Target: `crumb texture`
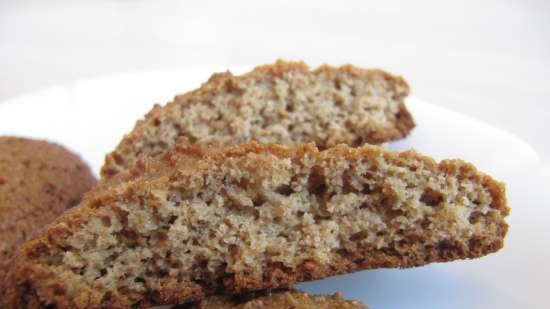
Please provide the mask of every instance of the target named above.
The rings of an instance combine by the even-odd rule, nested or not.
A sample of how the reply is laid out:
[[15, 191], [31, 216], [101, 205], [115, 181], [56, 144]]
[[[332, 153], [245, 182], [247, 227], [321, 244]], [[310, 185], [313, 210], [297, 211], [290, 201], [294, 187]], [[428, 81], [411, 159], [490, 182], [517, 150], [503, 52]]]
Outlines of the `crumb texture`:
[[338, 294], [327, 296], [314, 296], [298, 291], [280, 291], [282, 292], [264, 293], [266, 295], [248, 295], [236, 297], [220, 296], [209, 297], [198, 303], [190, 305], [177, 306], [172, 309], [369, 309], [361, 303], [357, 301], [353, 301], [345, 300]]
[[296, 283], [359, 270], [386, 267], [413, 267], [429, 263], [479, 257], [501, 249], [507, 227], [504, 218], [508, 212], [503, 185], [478, 171], [470, 164], [457, 160], [448, 160], [438, 163], [414, 152], [393, 153], [376, 146], [365, 145], [358, 148], [340, 145], [321, 152], [312, 144], [290, 147], [252, 143], [223, 149], [208, 149], [183, 143], [158, 158], [143, 159], [131, 170], [116, 177], [109, 186], [95, 190], [77, 207], [66, 213], [41, 237], [23, 246], [17, 264], [8, 277], [6, 309], [21, 308], [23, 302], [30, 308], [145, 308], [152, 305], [186, 303], [216, 293], [233, 294], [266, 289], [287, 288]]
[[342, 143], [356, 146], [365, 143], [376, 144], [398, 139], [407, 135], [415, 125], [404, 104], [404, 98], [408, 95], [409, 87], [403, 79], [380, 70], [364, 70], [349, 65], [336, 68], [324, 66], [312, 71], [303, 63], [277, 61], [274, 65], [261, 66], [242, 76], [233, 76], [230, 72], [215, 74], [199, 89], [179, 96], [163, 107], [157, 106], [142, 120], [138, 122], [132, 132], [125, 136], [116, 149], [107, 156], [101, 175], [107, 177], [129, 168], [141, 154], [153, 156], [159, 155], [175, 143], [178, 138], [185, 138], [192, 143], [197, 142], [218, 147], [241, 144], [246, 142], [275, 143], [292, 146], [307, 142], [313, 142], [323, 149]]
[[6, 272], [11, 262], [11, 258], [16, 246], [36, 235], [39, 230], [51, 222], [66, 209], [78, 203], [83, 194], [91, 188], [96, 181], [88, 167], [81, 161], [79, 157], [58, 145], [42, 141], [11, 137], [0, 137], [0, 282], [5, 279]]

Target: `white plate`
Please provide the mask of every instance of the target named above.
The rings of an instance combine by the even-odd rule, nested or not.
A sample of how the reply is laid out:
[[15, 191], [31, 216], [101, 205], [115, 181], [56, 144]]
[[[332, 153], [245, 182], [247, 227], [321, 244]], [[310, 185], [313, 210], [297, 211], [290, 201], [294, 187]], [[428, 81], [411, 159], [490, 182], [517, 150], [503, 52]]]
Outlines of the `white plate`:
[[[534, 150], [526, 143], [507, 133], [468, 117], [410, 97], [407, 103], [418, 125], [411, 136], [405, 140], [390, 145], [391, 149], [400, 150], [412, 148], [436, 158], [462, 158], [472, 162], [480, 169], [507, 183], [512, 212], [508, 220], [511, 226], [504, 250], [477, 260], [438, 264], [407, 270], [382, 270], [366, 271], [315, 282], [300, 284], [300, 288], [313, 293], [332, 293], [340, 290], [345, 297], [362, 300], [374, 309], [439, 308], [543, 308], [550, 275], [547, 263], [550, 259], [549, 233], [545, 230], [545, 220], [550, 217], [549, 208], [538, 205], [549, 199], [545, 190], [548, 186], [539, 175], [542, 164]], [[180, 71], [163, 71], [128, 74], [101, 78], [55, 87], [0, 103], [0, 135], [16, 135], [47, 139], [58, 142], [77, 152], [98, 171], [107, 152], [113, 149], [124, 134], [132, 129], [134, 122], [152, 108], [154, 102], [164, 103], [175, 95], [197, 87], [213, 72], [224, 68], [196, 67]], [[236, 73], [244, 72], [247, 68], [237, 68]]]

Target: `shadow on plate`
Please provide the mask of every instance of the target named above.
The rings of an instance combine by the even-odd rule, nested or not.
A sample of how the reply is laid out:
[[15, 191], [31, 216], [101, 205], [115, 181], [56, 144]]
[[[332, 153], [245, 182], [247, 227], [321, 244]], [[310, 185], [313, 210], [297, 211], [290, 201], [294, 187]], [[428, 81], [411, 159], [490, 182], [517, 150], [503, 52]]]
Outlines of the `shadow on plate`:
[[470, 308], [481, 303], [490, 303], [489, 297], [491, 288], [481, 282], [471, 280], [467, 277], [462, 277], [456, 274], [441, 269], [441, 265], [432, 265], [424, 267], [404, 270], [376, 270], [364, 271], [348, 275], [335, 277], [320, 281], [299, 284], [298, 288], [312, 294], [330, 294], [340, 291], [345, 298], [361, 300], [372, 309], [402, 309], [453, 308]]

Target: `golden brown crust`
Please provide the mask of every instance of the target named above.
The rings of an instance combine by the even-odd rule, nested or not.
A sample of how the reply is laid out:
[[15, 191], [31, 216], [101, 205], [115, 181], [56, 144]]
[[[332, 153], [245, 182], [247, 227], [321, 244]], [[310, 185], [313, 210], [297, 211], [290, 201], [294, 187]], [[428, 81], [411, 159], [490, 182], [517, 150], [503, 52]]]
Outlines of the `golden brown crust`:
[[[367, 70], [348, 65], [337, 68], [325, 65], [313, 70], [301, 62], [287, 62], [279, 60], [275, 64], [261, 66], [242, 76], [235, 76], [228, 72], [215, 74], [198, 89], [175, 97], [174, 101], [162, 107], [157, 105], [141, 120], [137, 122], [132, 132], [126, 135], [114, 151], [107, 156], [101, 172], [102, 177], [109, 177], [130, 167], [141, 154], [158, 155], [173, 145], [178, 137], [186, 137], [192, 142], [199, 142], [217, 147], [236, 145], [254, 140], [261, 142], [276, 143], [292, 146], [307, 142], [315, 142], [321, 150], [342, 143], [357, 146], [366, 143], [378, 144], [406, 137], [415, 125], [413, 119], [403, 102], [409, 91], [409, 85], [401, 78], [377, 69]], [[202, 114], [203, 119], [192, 122], [191, 118], [198, 114]], [[275, 108], [282, 108], [269, 112], [264, 110]], [[196, 106], [204, 106], [209, 110], [201, 109]], [[249, 115], [247, 108], [254, 109]], [[262, 91], [252, 92], [263, 87]], [[340, 116], [341, 122], [335, 122]], [[261, 117], [255, 120], [252, 116]]]
[[[387, 267], [410, 267], [459, 259], [479, 257], [502, 248], [507, 226], [503, 219], [508, 213], [504, 189], [502, 184], [479, 172], [470, 164], [457, 160], [449, 160], [438, 163], [414, 152], [393, 153], [374, 146], [355, 148], [342, 145], [321, 152], [312, 144], [292, 148], [252, 143], [236, 147], [221, 149], [209, 149], [199, 146], [180, 145], [156, 159], [144, 158], [130, 171], [117, 177], [111, 184], [88, 194], [78, 207], [66, 212], [45, 234], [21, 247], [17, 265], [10, 273], [7, 283], [6, 309], [23, 308], [46, 308], [46, 304], [53, 303], [57, 309], [70, 308], [139, 308], [193, 300], [222, 291], [230, 294], [259, 290], [291, 287], [297, 282], [314, 280], [364, 269]], [[376, 242], [359, 246], [358, 241], [367, 235], [354, 233], [347, 241], [350, 246], [330, 251], [329, 263], [318, 259], [305, 259], [293, 267], [274, 261], [262, 266], [261, 276], [257, 276], [252, 269], [235, 271], [222, 268], [195, 274], [199, 280], [166, 282], [175, 279], [162, 270], [149, 283], [144, 292], [122, 290], [119, 295], [105, 294], [99, 289], [81, 281], [74, 281], [70, 287], [80, 286], [69, 297], [66, 283], [55, 273], [60, 269], [50, 265], [57, 265], [70, 244], [69, 239], [84, 228], [92, 225], [92, 219], [103, 218], [112, 205], [142, 203], [143, 207], [161, 212], [165, 206], [155, 195], [169, 187], [189, 188], [204, 175], [228, 162], [241, 162], [251, 173], [265, 169], [275, 174], [277, 164], [286, 160], [305, 162], [330, 162], [342, 160], [356, 164], [384, 162], [392, 167], [386, 171], [400, 171], [405, 176], [421, 173], [430, 179], [438, 177], [444, 181], [455, 179], [468, 194], [476, 193], [466, 187], [472, 184], [487, 192], [487, 196], [474, 197], [469, 204], [474, 215], [477, 204], [487, 204], [484, 212], [467, 218], [470, 222], [459, 222], [460, 215], [448, 214], [449, 230], [430, 228], [431, 224], [443, 224], [439, 219], [427, 220], [437, 211], [441, 214], [462, 209], [451, 205], [438, 205], [443, 200], [429, 188], [422, 193], [423, 208], [428, 209], [424, 218], [428, 225], [398, 232], [399, 238], [389, 238], [393, 243], [382, 244]], [[367, 212], [376, 212], [387, 217], [387, 223], [400, 215], [393, 213], [386, 199], [368, 205]], [[451, 233], [457, 224], [466, 224], [465, 229], [457, 229], [458, 236], [452, 236], [427, 243], [432, 234]], [[315, 183], [319, 180], [313, 169], [310, 190], [321, 199], [322, 189]], [[382, 193], [381, 198], [392, 198], [393, 193], [373, 192], [367, 187], [361, 194], [371, 195]], [[134, 238], [136, 232], [123, 229], [117, 237]], [[482, 216], [488, 231], [479, 230], [476, 216]], [[330, 215], [321, 210], [315, 216]], [[122, 222], [128, 221], [127, 215], [121, 215]], [[461, 203], [462, 197], [452, 203]], [[112, 218], [105, 224], [111, 226]], [[377, 165], [372, 171], [382, 168]], [[136, 265], [135, 272], [142, 265]], [[368, 173], [363, 176], [370, 180]], [[469, 236], [459, 236], [467, 232]], [[420, 237], [428, 237], [425, 242]], [[136, 277], [141, 283], [142, 277]], [[132, 241], [133, 246], [140, 246]]]
[[237, 297], [219, 296], [208, 297], [202, 301], [195, 304], [178, 306], [172, 309], [369, 309], [361, 303], [357, 301], [343, 300], [340, 294], [314, 296], [300, 291], [279, 291], [277, 292], [265, 292], [259, 295], [242, 295]]

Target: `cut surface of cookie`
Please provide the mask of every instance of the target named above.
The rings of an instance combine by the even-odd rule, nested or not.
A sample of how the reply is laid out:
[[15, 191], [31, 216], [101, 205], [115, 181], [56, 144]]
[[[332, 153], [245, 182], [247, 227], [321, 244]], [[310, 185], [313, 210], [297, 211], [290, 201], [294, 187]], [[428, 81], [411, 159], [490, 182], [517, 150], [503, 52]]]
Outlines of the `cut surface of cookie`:
[[171, 147], [179, 137], [185, 137], [192, 143], [196, 142], [217, 147], [236, 145], [252, 141], [263, 143], [275, 143], [292, 146], [307, 142], [314, 142], [322, 149], [341, 143], [356, 146], [366, 143], [377, 144], [406, 137], [414, 126], [413, 119], [404, 104], [404, 98], [408, 95], [409, 87], [403, 79], [377, 69], [362, 69], [348, 65], [337, 68], [326, 65], [312, 71], [304, 63], [279, 61], [273, 65], [261, 66], [242, 76], [235, 76], [228, 72], [214, 75], [198, 89], [177, 97], [165, 106], [155, 106], [134, 128], [107, 157], [101, 173], [105, 178], [129, 168], [141, 154], [156, 156]]
[[144, 308], [154, 305], [181, 304], [215, 294], [236, 294], [250, 291], [291, 287], [297, 282], [314, 280], [364, 269], [413, 267], [429, 263], [481, 257], [501, 249], [507, 229], [504, 219], [509, 212], [503, 185], [461, 160], [445, 160], [439, 163], [414, 152], [394, 153], [377, 146], [365, 145], [357, 148], [341, 145], [320, 152], [313, 144], [290, 147], [252, 143], [223, 149], [211, 149], [183, 144], [156, 158], [141, 159], [134, 168], [115, 177], [109, 186], [96, 188], [78, 206], [67, 212], [42, 236], [22, 247], [16, 264], [10, 273], [6, 285], [7, 296], [6, 309], [20, 308], [24, 302], [28, 308]]
[[323, 295], [310, 295], [306, 293], [298, 291], [279, 291], [281, 292], [263, 293], [266, 295], [248, 295], [235, 297], [227, 296], [215, 296], [209, 297], [195, 304], [177, 306], [171, 309], [369, 309], [358, 301], [352, 301], [343, 299], [339, 293], [327, 296]]

